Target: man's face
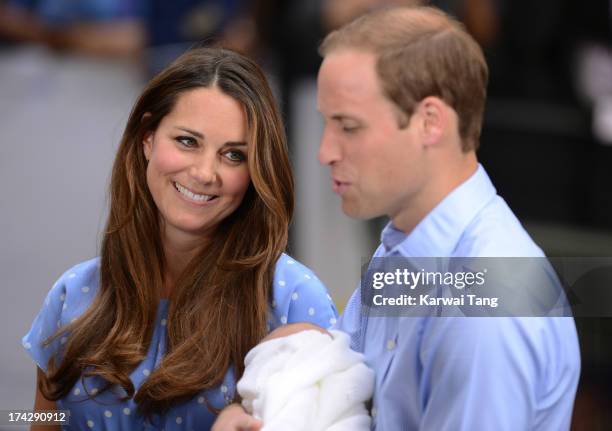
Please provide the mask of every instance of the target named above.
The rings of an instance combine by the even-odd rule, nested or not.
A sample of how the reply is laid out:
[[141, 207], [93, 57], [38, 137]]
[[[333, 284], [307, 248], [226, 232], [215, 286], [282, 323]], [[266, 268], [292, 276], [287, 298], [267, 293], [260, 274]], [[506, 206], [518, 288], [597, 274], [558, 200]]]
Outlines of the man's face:
[[419, 191], [423, 189], [426, 171], [418, 121], [413, 114], [408, 126], [401, 129], [399, 125], [400, 114], [398, 108], [384, 96], [375, 67], [377, 58], [370, 52], [346, 49], [331, 52], [325, 58], [318, 74], [318, 108], [326, 121], [319, 152], [319, 162], [330, 166], [333, 190], [341, 196], [343, 211], [351, 217], [365, 219], [386, 215], [393, 219], [410, 210], [412, 206], [418, 205]]

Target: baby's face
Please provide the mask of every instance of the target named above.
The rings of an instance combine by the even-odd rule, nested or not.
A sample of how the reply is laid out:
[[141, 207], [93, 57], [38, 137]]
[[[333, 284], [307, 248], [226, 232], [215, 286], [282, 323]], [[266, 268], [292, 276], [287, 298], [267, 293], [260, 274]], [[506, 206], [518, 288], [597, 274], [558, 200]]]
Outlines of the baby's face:
[[316, 325], [310, 323], [303, 322], [285, 325], [284, 325], [276, 329], [267, 335], [262, 341], [263, 342], [278, 338], [280, 338], [294, 334], [300, 332], [307, 330], [315, 330], [322, 333], [327, 334], [331, 336], [328, 331]]

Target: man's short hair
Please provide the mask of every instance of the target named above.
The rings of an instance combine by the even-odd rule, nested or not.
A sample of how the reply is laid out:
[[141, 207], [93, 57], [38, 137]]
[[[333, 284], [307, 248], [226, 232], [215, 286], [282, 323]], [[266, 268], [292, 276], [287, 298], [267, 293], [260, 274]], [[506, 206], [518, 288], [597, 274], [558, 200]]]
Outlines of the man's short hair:
[[374, 52], [377, 57], [377, 70], [385, 95], [407, 115], [400, 123], [400, 127], [405, 127], [417, 104], [428, 96], [437, 96], [456, 111], [459, 121], [459, 134], [462, 140], [462, 149], [467, 151], [478, 147], [486, 95], [488, 69], [481, 49], [474, 39], [467, 33], [462, 24], [438, 9], [430, 7], [402, 7], [379, 10], [364, 15], [328, 35], [321, 44], [320, 51], [322, 57], [337, 49], [348, 48]]

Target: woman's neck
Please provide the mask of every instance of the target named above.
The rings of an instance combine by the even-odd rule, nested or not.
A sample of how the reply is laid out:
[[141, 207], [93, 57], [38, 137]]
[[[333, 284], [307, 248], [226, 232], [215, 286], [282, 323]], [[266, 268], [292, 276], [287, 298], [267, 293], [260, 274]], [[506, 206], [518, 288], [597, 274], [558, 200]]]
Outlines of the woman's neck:
[[166, 298], [170, 297], [178, 279], [194, 256], [201, 250], [204, 240], [200, 237], [195, 237], [184, 233], [169, 235], [167, 231], [164, 236], [163, 243], [165, 262], [164, 284], [162, 294], [162, 298]]

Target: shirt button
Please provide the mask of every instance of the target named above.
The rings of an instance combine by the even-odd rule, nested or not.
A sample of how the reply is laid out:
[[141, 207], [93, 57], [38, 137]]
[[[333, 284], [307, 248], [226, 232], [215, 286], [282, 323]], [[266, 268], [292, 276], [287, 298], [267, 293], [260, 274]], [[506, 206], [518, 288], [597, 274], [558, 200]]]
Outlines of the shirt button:
[[393, 350], [396, 346], [396, 344], [394, 340], [390, 339], [388, 341], [387, 339], [386, 347], [388, 351], [389, 351]]

